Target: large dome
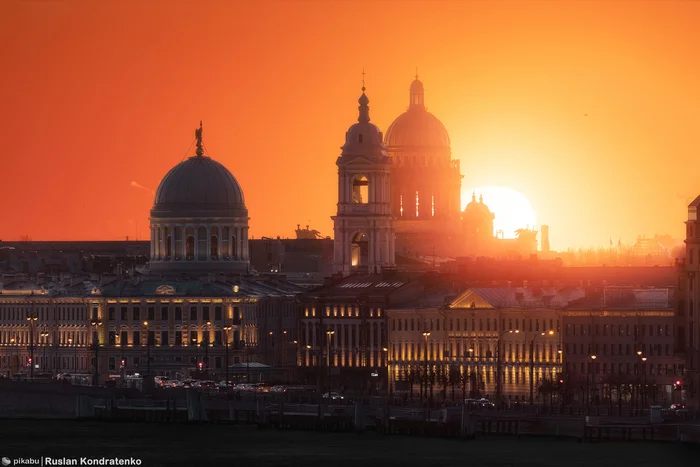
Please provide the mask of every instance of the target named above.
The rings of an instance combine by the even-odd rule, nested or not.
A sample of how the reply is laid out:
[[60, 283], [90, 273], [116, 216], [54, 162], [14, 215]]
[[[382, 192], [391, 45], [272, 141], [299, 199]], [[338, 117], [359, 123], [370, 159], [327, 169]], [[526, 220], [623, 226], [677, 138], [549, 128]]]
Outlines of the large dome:
[[391, 124], [386, 133], [385, 142], [386, 146], [391, 147], [450, 147], [450, 140], [448, 132], [438, 118], [425, 110], [414, 110], [410, 109], [402, 114]]
[[449, 134], [439, 119], [427, 111], [424, 104], [424, 87], [417, 77], [410, 86], [410, 104], [408, 110], [395, 119], [386, 132], [385, 143], [388, 148], [407, 147], [417, 147], [450, 148]]
[[206, 217], [247, 217], [248, 213], [245, 206], [243, 192], [238, 182], [228, 169], [218, 162], [206, 156], [199, 155], [191, 157], [175, 166], [165, 175], [156, 192], [154, 205], [151, 211], [151, 216], [158, 218]]

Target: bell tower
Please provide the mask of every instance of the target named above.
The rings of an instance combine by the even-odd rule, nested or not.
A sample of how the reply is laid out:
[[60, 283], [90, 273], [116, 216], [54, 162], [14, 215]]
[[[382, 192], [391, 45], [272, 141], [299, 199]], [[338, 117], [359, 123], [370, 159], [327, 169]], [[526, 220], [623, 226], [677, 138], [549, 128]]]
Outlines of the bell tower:
[[377, 126], [370, 123], [369, 112], [369, 100], [366, 94], [363, 80], [362, 94], [359, 99], [359, 114], [358, 121], [348, 129], [341, 155], [336, 162], [338, 169], [338, 195], [337, 214], [332, 218], [334, 222], [334, 254], [333, 271], [345, 275], [354, 273], [377, 274], [386, 268], [393, 268], [395, 263], [394, 232], [390, 201], [390, 172], [391, 162], [383, 142], [383, 135]]

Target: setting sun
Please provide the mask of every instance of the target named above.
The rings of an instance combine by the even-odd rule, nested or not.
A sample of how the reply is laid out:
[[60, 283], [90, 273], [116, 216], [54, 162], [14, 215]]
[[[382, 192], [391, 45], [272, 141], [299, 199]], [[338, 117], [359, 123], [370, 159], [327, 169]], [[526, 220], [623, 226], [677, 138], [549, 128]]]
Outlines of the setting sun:
[[503, 238], [516, 238], [515, 230], [529, 228], [534, 228], [537, 224], [537, 217], [534, 209], [528, 200], [524, 195], [513, 189], [504, 187], [490, 186], [481, 188], [476, 188], [463, 191], [462, 196], [462, 204], [464, 208], [472, 199], [473, 194], [478, 201], [480, 195], [483, 197], [483, 203], [495, 214], [494, 223], [494, 234]]

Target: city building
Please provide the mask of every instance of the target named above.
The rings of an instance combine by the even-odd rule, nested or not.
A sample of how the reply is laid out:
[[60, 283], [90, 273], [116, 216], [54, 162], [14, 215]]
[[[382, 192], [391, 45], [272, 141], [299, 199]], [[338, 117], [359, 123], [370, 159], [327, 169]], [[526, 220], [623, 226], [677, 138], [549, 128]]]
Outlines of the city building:
[[679, 379], [684, 395], [696, 411], [700, 406], [700, 341], [700, 298], [699, 294], [700, 282], [700, 220], [698, 213], [700, 206], [700, 195], [688, 205], [688, 216], [686, 222], [685, 259], [678, 264], [679, 282], [679, 295], [676, 305], [676, 314], [675, 323], [677, 332], [676, 351], [685, 358], [687, 372], [685, 376]]
[[406, 275], [386, 270], [383, 274], [354, 275], [344, 278], [337, 276], [329, 279], [327, 284], [300, 296], [301, 312], [298, 343], [300, 372], [308, 384], [331, 385], [335, 388], [371, 389], [376, 390], [386, 386], [386, 375], [388, 344], [386, 320], [386, 310], [392, 308], [393, 304], [417, 298], [424, 288], [423, 281], [418, 279], [416, 275]]
[[434, 290], [417, 301], [387, 310], [390, 348], [389, 371], [393, 385], [405, 391], [423, 387], [435, 392], [446, 390], [446, 385], [456, 386], [458, 394], [466, 393], [472, 397], [489, 397], [495, 400], [523, 401], [529, 399], [531, 379], [536, 392], [539, 382], [556, 377], [562, 369], [560, 309], [584, 294], [580, 289], [530, 288], [495, 287], [491, 288], [470, 288], [458, 294], [444, 290]]
[[307, 290], [278, 274], [251, 275], [248, 236], [248, 214], [241, 187], [228, 169], [204, 154], [201, 123], [196, 133], [196, 154], [177, 165], [166, 174], [157, 190], [151, 216], [150, 264], [144, 271], [119, 268], [116, 275], [39, 275], [32, 278], [26, 275], [4, 276], [0, 293], [0, 362], [10, 375], [33, 376], [37, 373], [90, 372], [96, 380], [117, 379], [127, 374], [163, 375], [180, 378], [195, 376], [223, 379], [231, 365], [247, 362], [266, 365], [291, 372], [296, 368], [294, 336], [298, 334], [298, 295]]
[[603, 400], [608, 403], [625, 400], [638, 404], [637, 408], [652, 404], [668, 405], [674, 402], [680, 402], [680, 396], [674, 392], [676, 381], [684, 378], [684, 361], [675, 353], [674, 318], [675, 291], [672, 287], [654, 288], [621, 287], [617, 286], [588, 291], [586, 297], [569, 305], [562, 313], [564, 328], [563, 334], [564, 368], [562, 380], [571, 400], [598, 403]]

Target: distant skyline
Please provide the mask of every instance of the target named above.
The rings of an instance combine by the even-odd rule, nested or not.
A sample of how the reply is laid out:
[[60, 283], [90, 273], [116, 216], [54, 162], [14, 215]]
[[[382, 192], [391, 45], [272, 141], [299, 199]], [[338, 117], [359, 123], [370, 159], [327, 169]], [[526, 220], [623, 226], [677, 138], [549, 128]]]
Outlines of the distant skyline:
[[687, 203], [700, 193], [698, 146], [700, 90], [700, 2], [674, 2], [386, 1], [372, 3], [371, 13], [352, 2], [216, 2], [96, 2], [88, 1], [36, 2], [0, 1], [0, 14], [4, 18], [1, 87], [4, 91], [0, 136], [7, 143], [3, 157], [1, 240], [16, 240], [23, 235], [39, 240], [148, 238], [148, 215], [159, 180], [185, 156], [199, 121], [204, 121], [204, 142], [209, 154], [230, 169], [243, 188], [251, 218], [251, 236], [293, 236], [297, 224], [308, 225], [330, 236], [337, 194], [336, 162], [347, 128], [355, 121], [364, 67], [372, 120], [384, 131], [408, 105], [408, 90], [416, 68], [425, 86], [427, 109], [441, 120], [451, 135], [453, 158], [461, 159], [464, 191], [481, 186], [508, 187], [525, 195], [536, 213], [538, 223], [549, 224], [552, 249], [607, 246], [610, 237], [630, 244], [641, 234], [667, 233], [682, 239]]

